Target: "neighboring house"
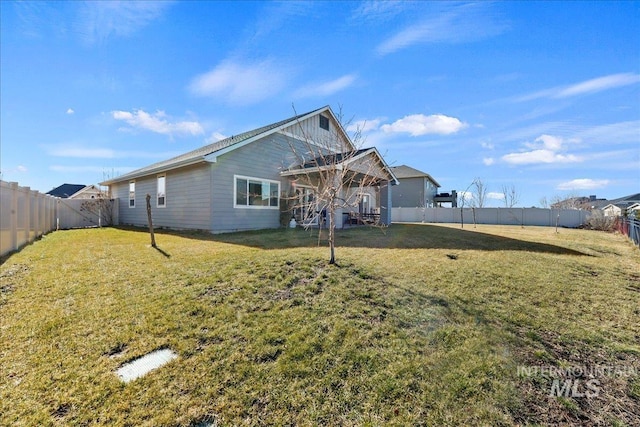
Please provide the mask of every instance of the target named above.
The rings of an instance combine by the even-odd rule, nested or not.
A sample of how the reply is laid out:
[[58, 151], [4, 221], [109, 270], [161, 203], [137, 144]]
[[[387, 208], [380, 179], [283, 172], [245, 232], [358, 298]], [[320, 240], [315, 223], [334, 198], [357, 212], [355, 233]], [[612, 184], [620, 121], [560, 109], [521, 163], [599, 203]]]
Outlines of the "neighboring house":
[[625, 216], [635, 218], [640, 218], [640, 202], [634, 203], [611, 203], [606, 206], [602, 208], [605, 216]]
[[57, 187], [46, 193], [46, 194], [51, 195], [56, 197], [74, 199], [93, 199], [99, 197], [102, 193], [99, 187], [92, 185], [64, 184], [58, 187]]
[[434, 197], [435, 199], [440, 184], [432, 177], [426, 173], [405, 165], [390, 168], [400, 183], [398, 187], [394, 188], [392, 195], [392, 207], [435, 207]]
[[[306, 155], [306, 159], [314, 159], [313, 153], [304, 153], [308, 141], [325, 141], [332, 135], [339, 135], [337, 146], [345, 147], [342, 152], [335, 148], [333, 161], [342, 167], [351, 168], [360, 160], [375, 164], [376, 170], [371, 173], [377, 180], [377, 200], [368, 200], [379, 209], [381, 223], [391, 223], [391, 185], [397, 183], [393, 174], [375, 148], [357, 151], [329, 106], [231, 137], [167, 160], [156, 163], [101, 183], [108, 186], [112, 198], [119, 199], [119, 223], [143, 226], [147, 224], [146, 195], [151, 194], [154, 226], [178, 229], [194, 229], [207, 230], [213, 233], [279, 227], [282, 223], [282, 215], [288, 219], [294, 213], [298, 220], [308, 220], [318, 213], [314, 202], [313, 188], [303, 185], [304, 177], [312, 177], [323, 167], [308, 161], [301, 163], [298, 159], [300, 154]], [[308, 213], [301, 209], [292, 213], [286, 212], [289, 197], [297, 197], [300, 204], [308, 206]], [[343, 212], [336, 212], [336, 226], [342, 226]]]
[[640, 204], [640, 193], [630, 195], [610, 200], [598, 198], [594, 195], [587, 197], [574, 197], [562, 200], [551, 205], [552, 209], [578, 209], [591, 211], [592, 210], [602, 210], [605, 216], [629, 216], [637, 214]]
[[606, 215], [621, 216], [631, 216], [632, 212], [637, 218], [638, 208], [639, 203], [640, 205], [640, 193], [630, 195], [626, 196], [611, 200], [610, 200], [608, 205], [602, 208]]
[[553, 209], [575, 209], [586, 210], [601, 209], [611, 202], [606, 199], [599, 198], [598, 199], [596, 195], [591, 195], [587, 197], [583, 196], [573, 197], [561, 200], [554, 203], [549, 206]]

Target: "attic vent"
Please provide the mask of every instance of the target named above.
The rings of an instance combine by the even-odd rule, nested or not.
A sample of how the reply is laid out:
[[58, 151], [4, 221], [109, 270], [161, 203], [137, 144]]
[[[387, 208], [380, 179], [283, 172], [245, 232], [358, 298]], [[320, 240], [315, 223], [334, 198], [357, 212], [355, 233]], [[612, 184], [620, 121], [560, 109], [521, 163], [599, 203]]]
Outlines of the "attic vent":
[[327, 117], [320, 115], [319, 118], [319, 124], [320, 128], [321, 128], [328, 131], [329, 129], [329, 120]]

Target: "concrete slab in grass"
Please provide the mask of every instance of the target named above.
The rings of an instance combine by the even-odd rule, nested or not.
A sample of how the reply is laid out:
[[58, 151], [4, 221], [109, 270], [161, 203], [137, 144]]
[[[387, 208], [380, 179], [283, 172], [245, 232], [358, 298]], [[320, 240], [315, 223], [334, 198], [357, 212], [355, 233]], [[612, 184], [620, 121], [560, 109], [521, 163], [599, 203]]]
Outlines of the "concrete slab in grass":
[[127, 383], [145, 375], [149, 372], [161, 366], [178, 357], [176, 353], [169, 349], [160, 349], [147, 354], [124, 365], [119, 368], [116, 373], [123, 382]]

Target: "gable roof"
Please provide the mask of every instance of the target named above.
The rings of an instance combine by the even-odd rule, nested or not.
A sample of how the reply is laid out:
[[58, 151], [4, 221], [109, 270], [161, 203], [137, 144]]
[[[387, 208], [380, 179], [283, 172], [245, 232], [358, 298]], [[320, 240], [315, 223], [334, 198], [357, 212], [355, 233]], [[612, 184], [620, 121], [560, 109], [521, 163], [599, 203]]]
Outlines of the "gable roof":
[[346, 137], [346, 133], [328, 105], [324, 107], [255, 129], [223, 139], [214, 143], [204, 146], [167, 160], [161, 161], [100, 183], [100, 185], [109, 185], [114, 183], [133, 179], [144, 176], [198, 163], [205, 161], [215, 161], [216, 156], [233, 150], [283, 129], [307, 118], [320, 113], [328, 113], [338, 125], [339, 131]]
[[285, 171], [281, 172], [281, 176], [294, 176], [303, 173], [315, 172], [325, 170], [331, 166], [340, 164], [347, 166], [351, 163], [359, 159], [368, 155], [372, 155], [380, 162], [381, 168], [388, 176], [392, 185], [398, 185], [399, 183], [396, 176], [375, 147], [361, 149], [321, 156], [308, 161], [301, 165], [295, 166]]
[[424, 177], [428, 179], [434, 183], [436, 187], [440, 187], [440, 184], [431, 176], [429, 174], [408, 166], [404, 165], [393, 167], [391, 168], [393, 172], [398, 179], [409, 178], [415, 178]]
[[321, 156], [304, 163], [300, 168], [305, 169], [325, 166], [339, 164], [346, 160], [354, 158], [368, 151], [369, 148], [365, 149], [360, 149], [358, 150], [339, 153], [324, 155], [326, 156]]
[[75, 184], [71, 184], [65, 183], [53, 189], [46, 193], [46, 194], [57, 197], [64, 198], [68, 198], [80, 191], [84, 189], [87, 185]]
[[622, 203], [626, 203], [630, 204], [638, 202], [640, 202], [640, 193], [635, 193], [637, 194], [634, 194], [622, 197], [615, 199], [609, 201], [614, 204]]
[[639, 208], [640, 208], [640, 202], [630, 202], [626, 203], [622, 202], [624, 203], [610, 203], [603, 207], [602, 210], [606, 210], [611, 207], [615, 207], [620, 209], [623, 210], [635, 210]]

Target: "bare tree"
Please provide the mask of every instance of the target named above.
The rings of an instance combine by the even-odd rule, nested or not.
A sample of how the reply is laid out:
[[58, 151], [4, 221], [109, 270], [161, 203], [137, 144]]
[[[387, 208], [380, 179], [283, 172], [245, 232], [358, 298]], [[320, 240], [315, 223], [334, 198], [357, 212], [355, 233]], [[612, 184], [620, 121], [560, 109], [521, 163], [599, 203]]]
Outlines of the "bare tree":
[[585, 201], [589, 199], [582, 197], [575, 193], [571, 193], [563, 197], [559, 195], [554, 195], [551, 200], [551, 207], [555, 209], [579, 209]]
[[511, 208], [518, 204], [519, 200], [519, 194], [513, 184], [509, 186], [505, 185], [502, 186], [502, 191], [504, 203], [506, 208]]
[[474, 195], [472, 201], [472, 207], [482, 208], [485, 207], [487, 196], [487, 188], [481, 178], [478, 177], [473, 180], [472, 186], [475, 188]]
[[92, 222], [96, 218], [99, 226], [108, 226], [113, 225], [114, 216], [113, 209], [113, 201], [109, 199], [108, 194], [102, 190], [92, 199], [87, 199], [81, 203], [80, 211], [89, 215], [84, 218]]
[[549, 204], [547, 199], [546, 196], [543, 196], [539, 201], [540, 207], [545, 209], [549, 207]]
[[[458, 204], [460, 207], [460, 214], [461, 228], [464, 228], [464, 216], [463, 214], [466, 201], [469, 195], [469, 189], [472, 187], [477, 185], [477, 180], [480, 178], [475, 178], [463, 192], [459, 193], [458, 200]], [[471, 201], [473, 211], [474, 224], [475, 228], [475, 202], [474, 204], [475, 195], [472, 194]]]
[[[295, 159], [291, 167], [285, 167], [283, 176], [293, 177], [292, 191], [285, 195], [285, 203], [292, 212], [294, 217], [299, 219], [305, 228], [327, 226], [330, 252], [329, 264], [335, 264], [335, 245], [338, 216], [344, 211], [350, 214], [349, 218], [364, 224], [379, 224], [379, 216], [388, 212], [372, 213], [371, 200], [374, 192], [386, 193], [391, 177], [381, 156], [375, 148], [361, 149], [363, 141], [361, 129], [357, 129], [350, 138], [345, 130], [348, 123], [343, 123], [342, 110], [332, 119], [321, 114], [319, 127], [311, 127], [299, 120], [294, 137], [288, 138], [289, 148]], [[380, 209], [391, 209], [386, 204]]]

